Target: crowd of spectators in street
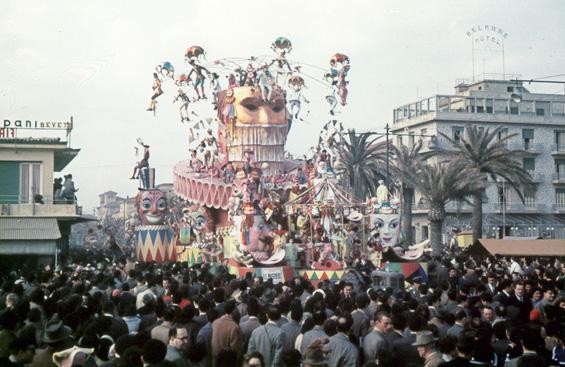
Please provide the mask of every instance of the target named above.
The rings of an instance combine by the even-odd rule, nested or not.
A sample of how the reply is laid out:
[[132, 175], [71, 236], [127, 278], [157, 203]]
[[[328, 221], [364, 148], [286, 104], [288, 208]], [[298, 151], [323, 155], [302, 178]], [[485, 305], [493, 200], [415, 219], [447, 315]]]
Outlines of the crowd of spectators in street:
[[249, 273], [245, 278], [237, 279], [222, 265], [153, 264], [113, 263], [87, 264], [88, 259], [55, 269], [45, 268], [38, 272], [12, 272], [3, 278], [0, 300], [0, 366], [247, 366], [251, 367], [290, 366], [387, 366], [401, 367], [424, 366], [532, 366], [565, 365], [565, 319], [564, 264], [554, 259], [516, 259], [472, 258], [462, 254], [431, 261], [428, 279], [415, 279], [408, 289], [373, 289], [370, 284], [321, 281], [316, 287], [299, 277], [277, 284]]

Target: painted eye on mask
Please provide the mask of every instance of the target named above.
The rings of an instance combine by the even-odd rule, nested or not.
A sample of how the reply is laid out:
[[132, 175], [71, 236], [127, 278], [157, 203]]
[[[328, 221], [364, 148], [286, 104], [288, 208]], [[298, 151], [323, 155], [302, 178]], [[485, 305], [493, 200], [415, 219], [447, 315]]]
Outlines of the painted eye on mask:
[[258, 106], [256, 104], [250, 103], [246, 103], [242, 105], [248, 110], [252, 112], [254, 112], [258, 110]]
[[166, 208], [166, 200], [162, 198], [158, 200], [157, 204], [157, 208], [160, 210], [162, 210]]
[[276, 113], [281, 112], [284, 108], [284, 106], [280, 105], [276, 105], [271, 109]]
[[151, 201], [149, 199], [145, 199], [143, 200], [142, 200], [141, 204], [141, 208], [147, 210], [149, 210], [151, 207]]

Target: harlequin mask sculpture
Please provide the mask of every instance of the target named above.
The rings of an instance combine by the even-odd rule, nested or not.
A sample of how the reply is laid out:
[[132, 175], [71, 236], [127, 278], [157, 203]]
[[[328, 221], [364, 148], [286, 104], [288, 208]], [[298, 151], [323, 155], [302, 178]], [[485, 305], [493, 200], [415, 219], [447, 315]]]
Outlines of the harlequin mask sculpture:
[[[233, 88], [233, 95], [235, 99], [233, 103], [234, 115], [233, 123], [228, 122], [226, 127], [225, 142], [226, 155], [229, 162], [245, 163], [247, 157], [245, 153], [250, 150], [254, 152], [254, 160], [260, 163], [269, 162], [268, 174], [281, 170], [284, 159], [284, 147], [289, 129], [288, 113], [286, 107], [286, 102], [283, 90], [275, 87], [271, 92], [267, 102], [260, 88], [251, 86]], [[219, 120], [224, 121], [232, 121], [223, 116], [226, 97], [226, 91], [221, 91], [219, 95]]]
[[163, 224], [168, 210], [167, 200], [165, 194], [159, 190], [154, 189], [152, 190], [144, 190], [139, 192], [136, 198], [136, 207], [142, 225], [159, 225]]
[[370, 220], [371, 232], [379, 232], [379, 237], [384, 247], [392, 247], [396, 246], [399, 242], [400, 232], [400, 214], [380, 213], [378, 214], [370, 214]]

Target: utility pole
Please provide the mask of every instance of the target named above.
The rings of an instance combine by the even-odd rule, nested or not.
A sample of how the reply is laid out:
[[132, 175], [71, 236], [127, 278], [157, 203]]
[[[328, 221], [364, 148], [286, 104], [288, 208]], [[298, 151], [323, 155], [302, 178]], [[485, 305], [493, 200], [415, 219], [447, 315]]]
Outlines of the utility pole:
[[386, 147], [386, 187], [389, 188], [389, 157], [390, 153], [389, 151], [390, 147], [389, 146], [389, 132], [390, 128], [388, 122], [385, 127]]

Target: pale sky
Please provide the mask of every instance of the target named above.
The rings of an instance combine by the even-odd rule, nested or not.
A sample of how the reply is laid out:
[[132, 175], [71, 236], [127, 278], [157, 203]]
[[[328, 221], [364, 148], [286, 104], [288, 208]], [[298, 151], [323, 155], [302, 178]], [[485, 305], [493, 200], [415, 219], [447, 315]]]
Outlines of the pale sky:
[[[79, 201], [89, 214], [98, 203], [98, 194], [111, 189], [123, 196], [137, 194], [137, 182], [128, 180], [136, 160], [133, 149], [137, 136], [152, 146], [150, 164], [157, 169], [157, 183], [171, 182], [173, 165], [188, 156], [187, 128], [179, 122], [177, 106], [172, 104], [176, 89], [171, 83], [164, 83], [157, 116], [145, 111], [151, 94], [152, 74], [156, 65], [170, 60], [178, 70], [185, 69], [183, 55], [188, 46], [199, 45], [205, 48], [208, 61], [224, 58], [244, 58], [261, 55], [274, 55], [268, 46], [279, 36], [288, 37], [294, 45], [288, 59], [322, 68], [329, 67], [329, 58], [336, 52], [346, 53], [351, 60], [348, 104], [337, 117], [348, 129], [381, 129], [392, 120], [392, 110], [400, 105], [439, 93], [450, 94], [457, 78], [472, 78], [471, 40], [465, 33], [477, 25], [495, 25], [509, 34], [505, 42], [506, 73], [516, 73], [527, 79], [565, 73], [565, 1], [547, 1], [420, 1], [266, 1], [100, 1], [2, 1], [0, 20], [0, 119], [64, 121], [73, 115], [72, 147], [82, 150], [60, 175], [73, 172]], [[287, 150], [300, 155], [316, 142], [319, 129], [329, 120], [323, 86], [308, 78], [305, 95], [312, 103], [305, 108], [311, 111], [307, 123], [294, 123], [287, 142]], [[475, 73], [502, 73], [502, 54], [494, 47], [491, 52], [476, 52]], [[202, 118], [214, 115], [210, 106], [199, 102], [194, 108]], [[308, 72], [321, 79], [322, 69], [308, 68]], [[563, 86], [554, 85], [543, 91], [563, 92]], [[531, 91], [542, 91], [539, 86], [529, 86]]]

